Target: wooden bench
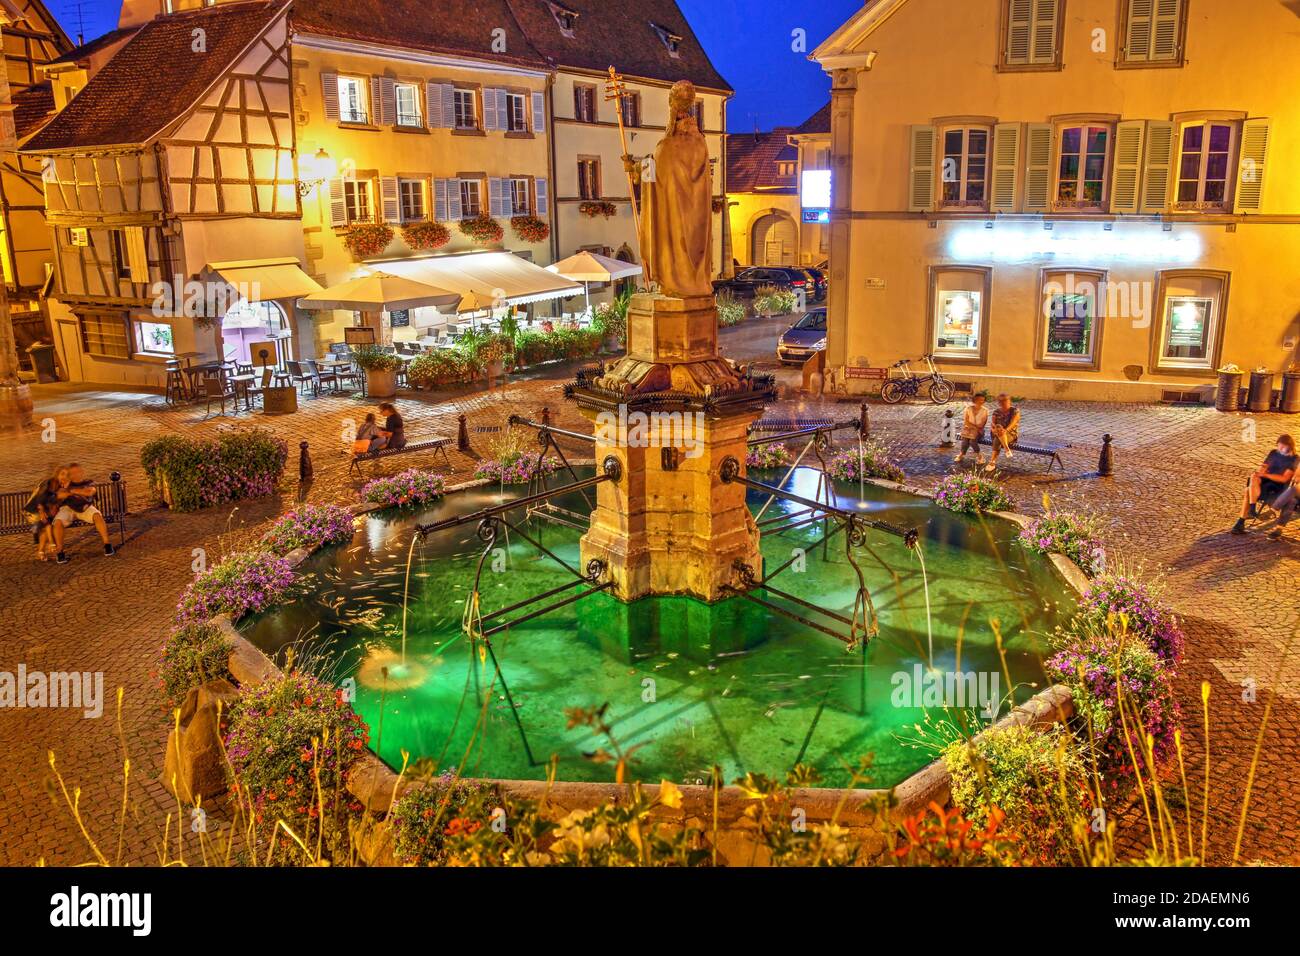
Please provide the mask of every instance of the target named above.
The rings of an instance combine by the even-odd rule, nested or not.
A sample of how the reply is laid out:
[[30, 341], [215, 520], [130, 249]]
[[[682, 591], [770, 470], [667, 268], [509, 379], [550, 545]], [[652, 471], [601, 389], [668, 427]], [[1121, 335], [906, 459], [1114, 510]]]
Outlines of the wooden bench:
[[[1050, 474], [1054, 466], [1059, 466], [1064, 475], [1065, 469], [1058, 452], [1063, 448], [1068, 447], [1068, 444], [1045, 443], [1029, 444], [1017, 440], [1009, 445], [1011, 452], [1022, 453], [1046, 457], [1048, 460], [1047, 473]], [[992, 448], [994, 439], [990, 436], [985, 436], [979, 439], [979, 444]]]
[[[129, 513], [125, 484], [115, 471], [108, 482], [95, 483], [96, 495], [93, 503], [108, 525], [117, 524], [120, 543], [124, 543], [125, 531], [125, 519]], [[0, 535], [11, 535], [31, 532], [32, 526], [24, 506], [31, 497], [31, 490], [0, 493]], [[77, 519], [70, 527], [92, 527], [90, 523]]]
[[351, 460], [349, 472], [356, 471], [360, 476], [360, 464], [369, 461], [376, 461], [383, 458], [417, 452], [434, 451], [441, 453], [450, 468], [451, 464], [446, 452], [446, 446], [453, 443], [454, 439], [441, 436], [435, 436], [415, 442], [409, 442], [401, 448], [382, 448], [375, 451], [354, 454]]

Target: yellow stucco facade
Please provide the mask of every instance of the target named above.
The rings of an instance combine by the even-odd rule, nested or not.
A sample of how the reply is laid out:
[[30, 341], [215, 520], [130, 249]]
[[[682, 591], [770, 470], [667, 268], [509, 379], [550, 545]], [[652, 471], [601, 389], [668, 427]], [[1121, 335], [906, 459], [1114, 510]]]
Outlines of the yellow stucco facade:
[[832, 78], [832, 162], [834, 173], [828, 363], [833, 388], [859, 393], [873, 384], [852, 371], [938, 351], [942, 368], [959, 381], [1025, 396], [1140, 401], [1205, 390], [1222, 364], [1285, 370], [1296, 360], [1300, 329], [1300, 181], [1290, 174], [1300, 158], [1300, 76], [1294, 70], [1296, 15], [1282, 4], [1182, 2], [1163, 5], [1156, 23], [1139, 16], [1145, 7], [1107, 0], [1073, 0], [1034, 4], [1040, 20], [1021, 24], [1008, 0], [881, 0], [869, 5], [813, 53]]

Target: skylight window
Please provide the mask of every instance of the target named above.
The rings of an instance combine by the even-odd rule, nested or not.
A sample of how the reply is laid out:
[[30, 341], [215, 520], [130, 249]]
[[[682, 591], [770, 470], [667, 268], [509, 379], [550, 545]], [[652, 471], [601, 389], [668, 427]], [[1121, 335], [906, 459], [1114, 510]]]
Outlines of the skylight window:
[[682, 39], [682, 37], [673, 33], [668, 29], [657, 24], [651, 23], [652, 28], [664, 44], [670, 54], [674, 57], [679, 56], [679, 49]]
[[547, 3], [563, 35], [568, 38], [574, 38], [576, 22], [579, 16], [577, 12], [556, 3]]

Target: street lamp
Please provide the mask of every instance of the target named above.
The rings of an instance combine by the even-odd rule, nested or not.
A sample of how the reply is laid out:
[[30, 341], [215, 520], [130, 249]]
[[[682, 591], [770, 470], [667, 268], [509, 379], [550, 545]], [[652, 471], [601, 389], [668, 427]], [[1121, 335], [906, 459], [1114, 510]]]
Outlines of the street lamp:
[[302, 176], [297, 183], [297, 189], [300, 198], [305, 198], [309, 192], [324, 182], [334, 178], [337, 174], [337, 165], [322, 146], [309, 160], [305, 159], [300, 162], [300, 172]]

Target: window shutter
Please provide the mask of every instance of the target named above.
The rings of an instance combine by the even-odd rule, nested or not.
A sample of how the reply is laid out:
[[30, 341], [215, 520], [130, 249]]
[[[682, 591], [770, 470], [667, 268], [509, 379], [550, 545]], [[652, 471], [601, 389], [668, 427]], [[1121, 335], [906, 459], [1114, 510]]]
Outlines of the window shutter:
[[1140, 211], [1144, 213], [1164, 213], [1168, 207], [1173, 165], [1176, 157], [1175, 127], [1173, 123], [1165, 121], [1148, 121], [1147, 127], [1141, 203]]
[[1125, 121], [1116, 126], [1114, 165], [1110, 195], [1110, 212], [1118, 214], [1134, 214], [1138, 213], [1140, 188], [1142, 177], [1142, 150], [1146, 124], [1142, 121]]
[[997, 125], [994, 130], [993, 149], [992, 184], [990, 196], [990, 210], [997, 212], [1015, 212], [1020, 156], [1021, 123], [1006, 123]]
[[1263, 208], [1262, 198], [1271, 134], [1271, 120], [1252, 117], [1246, 120], [1242, 127], [1238, 178], [1233, 209], [1237, 213], [1261, 213]]
[[377, 122], [383, 125], [396, 125], [395, 81], [391, 78], [382, 77], [377, 79], [381, 94], [381, 109], [378, 115]]
[[1145, 61], [1151, 58], [1151, 45], [1153, 33], [1153, 20], [1155, 0], [1129, 0], [1128, 13], [1128, 22], [1126, 26], [1125, 51], [1125, 59], [1129, 61]]
[[457, 221], [463, 218], [460, 187], [462, 182], [458, 179], [450, 179], [446, 181], [447, 183], [447, 194], [448, 216], [449, 220]]
[[441, 178], [433, 180], [434, 192], [434, 219], [438, 221], [447, 221], [449, 218], [448, 203], [449, 181]]
[[496, 177], [488, 177], [489, 205], [489, 214], [494, 217], [501, 217], [507, 214], [503, 201], [502, 192], [503, 180]]
[[927, 125], [915, 125], [910, 128], [911, 139], [909, 189], [909, 210], [915, 212], [929, 211], [934, 205], [935, 152], [937, 141], [936, 127]]
[[346, 205], [343, 179], [331, 179], [329, 186], [329, 201], [331, 226], [337, 226], [346, 225], [347, 219]]
[[549, 214], [548, 182], [546, 178], [537, 178], [535, 181], [535, 214], [541, 218], [547, 218]]
[[1025, 64], [1030, 62], [1031, 36], [1033, 23], [1033, 8], [1034, 0], [1008, 0], [1007, 13], [1008, 17], [1005, 60], [1009, 64]]
[[440, 84], [440, 95], [442, 106], [442, 110], [443, 128], [453, 128], [455, 124], [454, 88], [452, 84]]
[[497, 104], [497, 114], [498, 128], [502, 130], [509, 130], [510, 126], [509, 117], [507, 92], [503, 89], [499, 89], [495, 91]]
[[368, 83], [370, 98], [370, 110], [367, 119], [369, 124], [379, 125], [382, 110], [381, 77], [371, 76]]
[[496, 95], [497, 90], [485, 87], [482, 91], [483, 127], [485, 131], [497, 130], [499, 126]]
[[1031, 63], [1055, 63], [1056, 57], [1059, 0], [1033, 0], [1032, 42], [1031, 55]]
[[545, 96], [543, 92], [537, 91], [532, 92], [532, 121], [534, 133], [545, 133], [546, 129], [545, 104]]
[[149, 281], [148, 261], [143, 227], [137, 226], [127, 226], [124, 231], [124, 235], [127, 258], [127, 264], [132, 282], [140, 283]]
[[442, 107], [441, 84], [430, 82], [426, 82], [426, 102], [427, 124], [430, 129], [442, 128], [448, 125], [444, 120]]
[[325, 115], [327, 119], [339, 120], [339, 102], [338, 73], [330, 71], [322, 71], [321, 76]]
[[1179, 53], [1179, 27], [1181, 20], [1183, 0], [1156, 0], [1152, 24], [1151, 59], [1157, 61], [1177, 60]]
[[1026, 135], [1026, 172], [1023, 207], [1025, 212], [1047, 212], [1050, 206], [1052, 174], [1051, 165], [1053, 149], [1054, 128], [1049, 124], [1028, 124]]
[[380, 189], [383, 220], [387, 222], [400, 222], [400, 209], [398, 181], [396, 177], [380, 177]]

